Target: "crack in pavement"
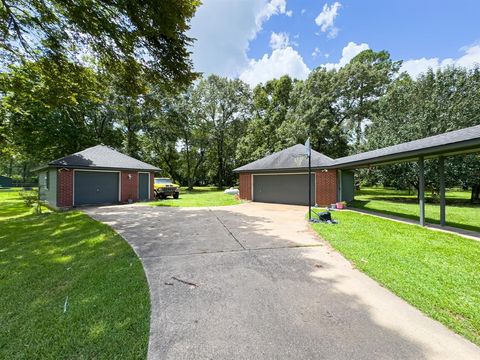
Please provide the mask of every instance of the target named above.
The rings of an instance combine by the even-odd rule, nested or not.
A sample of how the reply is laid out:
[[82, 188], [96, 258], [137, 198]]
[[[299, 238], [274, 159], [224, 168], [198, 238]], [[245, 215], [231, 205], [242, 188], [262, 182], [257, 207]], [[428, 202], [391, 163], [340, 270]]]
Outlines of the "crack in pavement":
[[234, 240], [240, 245], [243, 250], [251, 250], [246, 248], [245, 247], [235, 236], [230, 230], [221, 220], [214, 211], [210, 208], [207, 209], [216, 217], [216, 218], [222, 225], [227, 231]]

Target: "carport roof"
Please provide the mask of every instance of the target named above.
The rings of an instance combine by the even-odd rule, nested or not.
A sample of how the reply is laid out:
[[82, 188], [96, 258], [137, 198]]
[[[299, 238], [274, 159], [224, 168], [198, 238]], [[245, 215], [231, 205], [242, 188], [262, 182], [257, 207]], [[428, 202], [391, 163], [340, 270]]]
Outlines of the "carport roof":
[[152, 171], [160, 171], [161, 169], [119, 152], [105, 145], [98, 145], [64, 157], [51, 161], [47, 165], [37, 169], [38, 170], [44, 169], [50, 167], [81, 168], [121, 169]]
[[396, 162], [410, 161], [417, 159], [421, 156], [428, 158], [466, 153], [480, 151], [480, 125], [475, 126], [462, 129], [424, 138], [358, 154], [335, 159], [331, 167], [336, 168], [351, 168], [386, 164]]
[[[426, 158], [433, 158], [441, 155], [446, 156], [480, 151], [480, 125], [475, 126], [428, 137], [350, 156], [339, 158], [334, 160], [324, 155], [312, 150], [312, 168], [317, 169], [328, 168], [351, 169], [373, 165], [380, 165], [415, 160], [422, 156]], [[245, 165], [234, 170], [234, 172], [256, 172], [265, 171], [276, 172], [280, 170], [288, 171], [308, 169], [308, 161], [305, 155], [305, 145], [298, 144]]]
[[[281, 151], [272, 154], [243, 166], [235, 169], [234, 172], [255, 172], [264, 171], [271, 172], [281, 170], [286, 171], [303, 170], [308, 169], [308, 160], [305, 154], [305, 146], [301, 144], [297, 144]], [[316, 168], [329, 167], [333, 164], [333, 159], [330, 158], [316, 151], [312, 150], [311, 155], [311, 165]]]

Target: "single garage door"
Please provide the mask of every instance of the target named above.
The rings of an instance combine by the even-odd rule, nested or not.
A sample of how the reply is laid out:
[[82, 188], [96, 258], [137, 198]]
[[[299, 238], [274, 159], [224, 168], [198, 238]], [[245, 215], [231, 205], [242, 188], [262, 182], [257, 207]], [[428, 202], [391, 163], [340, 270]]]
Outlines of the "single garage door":
[[[261, 202], [303, 205], [308, 205], [308, 174], [291, 174], [283, 175], [274, 174], [270, 175], [253, 175], [253, 201]], [[311, 203], [315, 205], [315, 175], [312, 173], [312, 184]]]
[[81, 205], [108, 204], [117, 203], [119, 196], [119, 173], [117, 172], [78, 171], [75, 171], [74, 186], [74, 205], [77, 206]]

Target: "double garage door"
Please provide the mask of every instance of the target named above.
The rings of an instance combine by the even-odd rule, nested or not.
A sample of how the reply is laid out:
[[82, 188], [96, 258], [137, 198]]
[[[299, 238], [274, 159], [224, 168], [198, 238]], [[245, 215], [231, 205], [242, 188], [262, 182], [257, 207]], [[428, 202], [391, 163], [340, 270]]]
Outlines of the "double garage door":
[[[274, 174], [270, 175], [253, 175], [253, 201], [260, 202], [288, 204], [301, 205], [308, 205], [308, 191], [309, 187], [308, 174]], [[312, 187], [311, 196], [311, 204], [315, 204], [315, 175], [311, 174], [311, 181]]]
[[[109, 204], [119, 203], [120, 199], [120, 188], [119, 172], [89, 171], [82, 171], [76, 170], [74, 177], [74, 206], [88, 205]], [[149, 191], [150, 182], [148, 173], [138, 173], [138, 198], [141, 200], [147, 200], [149, 197]]]

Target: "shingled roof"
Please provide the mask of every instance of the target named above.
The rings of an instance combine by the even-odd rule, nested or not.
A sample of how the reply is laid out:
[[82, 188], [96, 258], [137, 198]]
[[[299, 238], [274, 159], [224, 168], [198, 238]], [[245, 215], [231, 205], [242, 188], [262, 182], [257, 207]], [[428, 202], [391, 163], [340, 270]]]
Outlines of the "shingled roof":
[[[421, 155], [427, 158], [432, 158], [441, 155], [452, 155], [480, 151], [480, 125], [471, 127], [467, 128], [387, 147], [354, 155], [339, 158], [334, 160], [324, 155], [312, 150], [312, 168], [317, 169], [327, 168], [350, 169], [373, 165], [379, 165], [397, 162], [417, 160]], [[238, 168], [233, 172], [252, 172], [286, 170], [304, 170], [308, 168], [308, 159], [304, 156], [305, 152], [305, 145], [298, 144], [284, 150], [275, 153]]]
[[[255, 161], [241, 167], [235, 169], [234, 172], [245, 172], [272, 171], [283, 170], [287, 171], [296, 170], [303, 170], [308, 169], [308, 160], [305, 155], [305, 146], [301, 144], [297, 144], [281, 151], [277, 152]], [[311, 157], [311, 166], [317, 168], [328, 167], [333, 164], [333, 160], [330, 158], [316, 151], [312, 150]]]
[[480, 148], [480, 125], [470, 127], [404, 143], [341, 158], [335, 159], [332, 166], [338, 168], [359, 167], [363, 166], [413, 160], [423, 155], [426, 158], [441, 155], [451, 155], [476, 151]]
[[83, 168], [119, 169], [154, 171], [160, 171], [161, 169], [119, 152], [107, 146], [102, 145], [98, 145], [50, 162], [45, 166], [36, 170], [38, 170], [48, 167]]

